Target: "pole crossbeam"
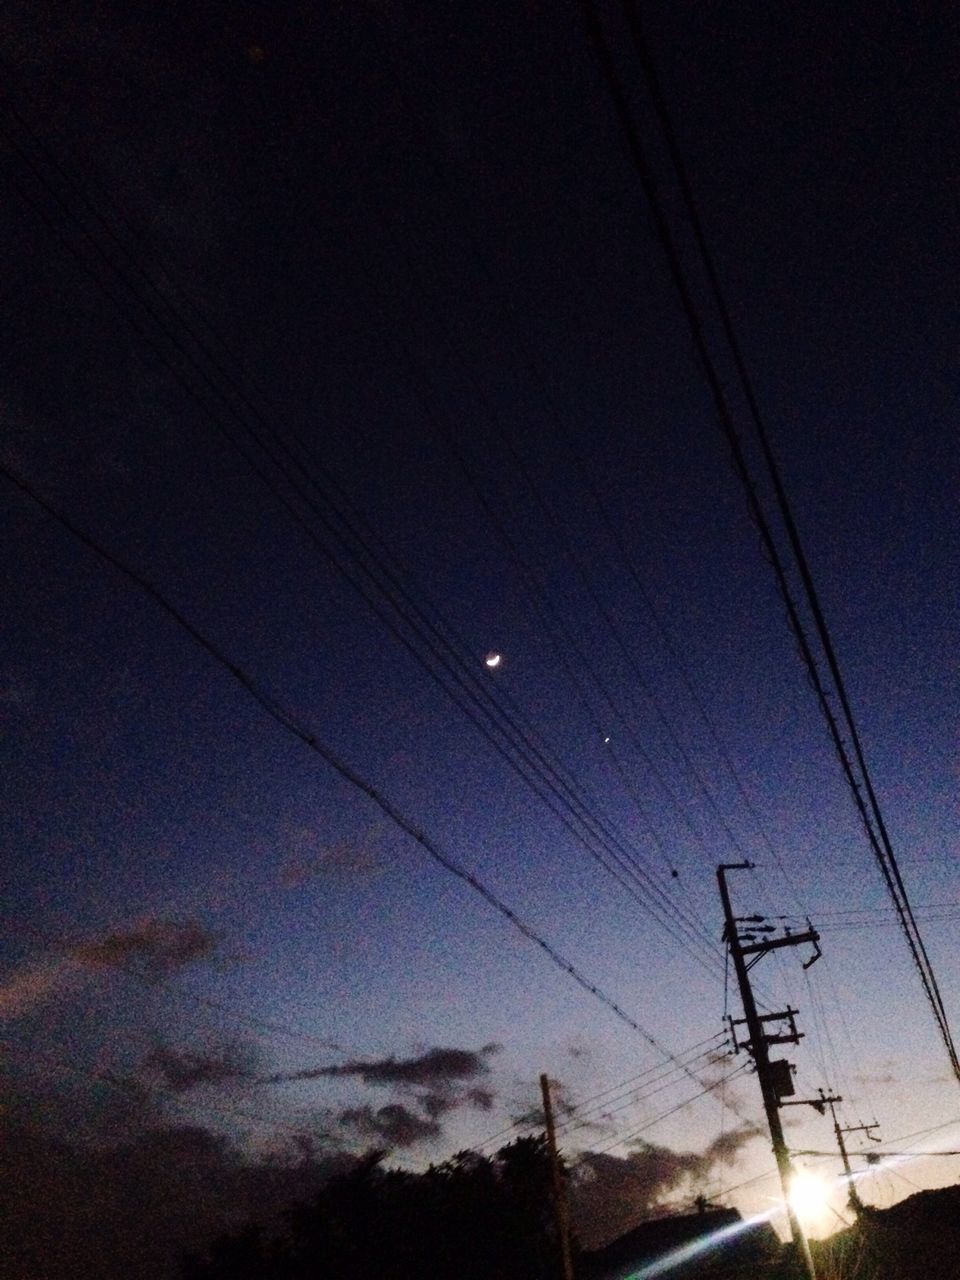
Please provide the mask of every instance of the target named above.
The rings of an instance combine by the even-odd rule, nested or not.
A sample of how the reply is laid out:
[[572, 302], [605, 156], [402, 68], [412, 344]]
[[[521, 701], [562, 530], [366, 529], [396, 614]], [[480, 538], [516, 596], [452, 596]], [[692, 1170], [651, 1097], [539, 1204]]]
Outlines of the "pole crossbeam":
[[879, 1138], [874, 1137], [872, 1131], [879, 1127], [878, 1123], [841, 1126], [836, 1113], [836, 1104], [843, 1099], [823, 1096], [821, 1091], [823, 1102], [830, 1110], [835, 1135], [842, 1162], [848, 1189], [848, 1202], [851, 1210], [858, 1218], [862, 1217], [864, 1206], [857, 1190], [844, 1138], [844, 1134], [862, 1132], [873, 1141], [880, 1142]]

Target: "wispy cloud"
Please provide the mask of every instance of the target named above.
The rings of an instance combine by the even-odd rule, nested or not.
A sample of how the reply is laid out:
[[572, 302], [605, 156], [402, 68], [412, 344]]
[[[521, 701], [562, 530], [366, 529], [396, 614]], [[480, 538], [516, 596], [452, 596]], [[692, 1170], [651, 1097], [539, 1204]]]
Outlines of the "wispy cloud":
[[[551, 1079], [551, 1102], [554, 1115], [561, 1120], [569, 1119], [576, 1114], [576, 1107], [571, 1098], [566, 1085], [561, 1080]], [[545, 1117], [542, 1105], [537, 1105], [511, 1117], [515, 1125], [542, 1128], [545, 1124]], [[539, 1091], [539, 1086], [531, 1085], [524, 1085], [524, 1093], [528, 1095]]]
[[0, 982], [0, 1019], [9, 1019], [23, 1015], [44, 1001], [68, 992], [92, 974], [112, 969], [132, 969], [149, 981], [157, 981], [188, 965], [212, 956], [217, 946], [216, 937], [197, 921], [177, 922], [153, 918], [146, 918], [59, 950], [54, 954], [27, 962]]

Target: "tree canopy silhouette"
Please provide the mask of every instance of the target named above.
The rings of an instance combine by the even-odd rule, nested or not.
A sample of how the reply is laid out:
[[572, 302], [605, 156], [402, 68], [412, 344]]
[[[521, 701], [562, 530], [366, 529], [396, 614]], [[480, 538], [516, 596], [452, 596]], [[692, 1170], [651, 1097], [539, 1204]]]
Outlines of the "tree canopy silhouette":
[[420, 1174], [382, 1167], [383, 1153], [373, 1152], [353, 1170], [330, 1181], [311, 1202], [293, 1207], [286, 1216], [285, 1229], [269, 1235], [259, 1226], [216, 1240], [205, 1257], [187, 1257], [181, 1270], [184, 1280], [321, 1280], [421, 1280], [426, 1274], [438, 1280], [541, 1280], [556, 1274], [557, 1243], [551, 1204], [549, 1159], [543, 1137], [520, 1137], [490, 1157], [466, 1150]]

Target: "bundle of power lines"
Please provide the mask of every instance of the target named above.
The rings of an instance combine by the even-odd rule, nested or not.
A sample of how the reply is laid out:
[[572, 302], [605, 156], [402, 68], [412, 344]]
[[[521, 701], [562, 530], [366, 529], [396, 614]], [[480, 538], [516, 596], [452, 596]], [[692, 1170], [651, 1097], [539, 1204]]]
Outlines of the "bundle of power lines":
[[[960, 1063], [939, 987], [913, 911], [865, 757], [863, 746], [831, 637], [755, 389], [735, 329], [639, 11], [637, 0], [618, 0], [617, 8], [626, 31], [634, 65], [639, 69], [658, 130], [664, 142], [694, 245], [696, 259], [707, 281], [708, 302], [714, 309], [747, 409], [747, 423], [759, 447], [762, 464], [773, 490], [775, 510], [782, 526], [778, 540], [749, 466], [740, 425], [708, 338], [703, 309], [693, 290], [692, 275], [681, 252], [679, 239], [671, 225], [627, 86], [629, 72], [619, 66], [594, 0], [581, 0], [581, 9], [606, 87], [638, 178], [689, 329], [718, 422], [727, 443], [767, 560], [772, 568], [790, 624], [871, 851], [880, 870], [956, 1077], [960, 1082]], [[784, 539], [791, 558], [780, 549]]]

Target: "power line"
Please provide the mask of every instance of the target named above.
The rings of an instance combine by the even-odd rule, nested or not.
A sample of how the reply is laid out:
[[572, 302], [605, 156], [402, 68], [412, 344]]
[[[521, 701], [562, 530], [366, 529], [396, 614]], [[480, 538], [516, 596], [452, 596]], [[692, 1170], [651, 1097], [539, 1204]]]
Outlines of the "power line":
[[677, 1054], [683, 1061], [683, 1067], [662, 1064], [665, 1069], [646, 1073], [648, 1078], [642, 1081], [626, 1082], [605, 1099], [564, 1105], [562, 1118], [557, 1121], [557, 1129], [574, 1129], [593, 1126], [613, 1115], [677, 1085], [687, 1078], [684, 1069], [702, 1061], [704, 1066], [714, 1065], [715, 1049], [705, 1049], [692, 1056]]
[[[75, 181], [49, 152], [19, 110], [7, 99], [7, 106], [18, 122], [57, 169], [59, 173], [71, 183], [86, 203], [93, 211], [98, 223], [121, 250], [126, 251], [126, 246], [106, 219], [99, 215], [86, 190]], [[296, 432], [292, 430], [291, 437], [298, 446], [321, 470], [325, 481], [335, 489], [339, 500], [347, 504], [349, 516], [364, 526], [365, 534], [378, 543], [381, 553], [386, 550], [383, 541], [355, 508], [351, 508], [346, 494], [328, 468], [324, 467], [315, 453]], [[615, 759], [615, 769], [632, 799], [639, 809], [647, 833], [670, 866], [669, 861], [657, 833], [650, 823], [635, 787], [631, 785], [619, 760]], [[594, 682], [609, 701], [609, 696], [594, 673], [587, 655], [575, 642], [569, 630], [563, 623], [562, 616], [554, 613], [554, 622], [565, 635], [567, 647], [575, 653], [580, 667], [589, 672]], [[187, 308], [202, 327], [210, 339], [229, 354], [228, 346], [200, 310], [180, 288], [179, 293]], [[538, 606], [538, 616], [550, 634], [558, 654], [569, 675], [573, 676], [577, 694], [582, 698], [582, 683], [571, 668], [563, 646], [556, 641], [549, 619], [545, 619]], [[107, 204], [116, 218], [124, 225], [131, 236], [136, 235], [122, 209], [102, 184], [94, 183], [102, 200]], [[495, 424], [500, 435], [516, 457], [512, 444], [507, 440], [505, 431], [494, 408], [474, 379], [475, 385], [486, 407], [488, 416], [496, 419]], [[670, 789], [638, 740], [637, 748], [646, 763], [663, 788]], [[522, 717], [522, 712], [505, 688], [501, 686], [500, 692], [510, 704], [515, 714]], [[403, 346], [410, 366], [416, 364], [420, 377], [425, 378], [423, 369], [413, 360], [409, 347]], [[142, 276], [154, 292], [160, 292], [148, 272], [141, 270], [137, 273]], [[169, 272], [164, 272], [168, 281], [176, 287], [176, 282]], [[603, 736], [603, 732], [595, 721], [598, 742]], [[526, 586], [530, 585], [533, 577], [528, 568]], [[258, 387], [257, 394], [264, 399], [268, 399]], [[476, 491], [479, 487], [475, 479], [472, 486]], [[419, 585], [420, 594], [425, 595], [423, 587]], [[410, 573], [403, 573], [404, 578], [411, 578]], [[445, 436], [452, 441], [452, 435], [446, 432]], [[458, 458], [462, 459], [462, 454], [458, 452]], [[686, 816], [678, 809], [682, 818]], [[589, 704], [585, 704], [589, 713]]]
[[[703, 1085], [700, 1091], [665, 1110], [626, 1134], [615, 1138], [607, 1144], [598, 1148], [590, 1148], [591, 1154], [607, 1154], [615, 1148], [634, 1140], [641, 1134], [656, 1126], [666, 1119], [680, 1112], [707, 1095], [712, 1093], [716, 1094], [719, 1087], [749, 1070], [750, 1064], [744, 1063], [714, 1082]], [[498, 1134], [485, 1145], [520, 1127], [520, 1124], [516, 1124]], [[733, 1111], [742, 1122], [744, 1119], [732, 1104], [726, 1102], [721, 1104], [726, 1108]], [[585, 1125], [572, 1124], [566, 1126], [566, 1136], [569, 1137], [570, 1132]], [[661, 1090], [654, 1090], [648, 1097]], [[539, 1126], [532, 1124], [527, 1127], [533, 1128]]]
[[683, 1110], [708, 1094], [715, 1093], [719, 1086], [749, 1071], [750, 1063], [743, 1063], [713, 1083], [707, 1085], [699, 1092], [666, 1110], [642, 1125], [615, 1139], [606, 1146], [599, 1149], [598, 1154], [604, 1154], [616, 1147], [633, 1141], [643, 1133], [654, 1127], [666, 1119]]
[[[640, 1072], [583, 1099], [578, 1103], [569, 1105], [565, 1113], [581, 1116], [594, 1110], [604, 1108], [627, 1092], [640, 1088], [646, 1088], [648, 1083], [656, 1082], [665, 1074], [673, 1074], [677, 1068], [672, 1066], [663, 1071], [665, 1064], [661, 1063]], [[718, 1052], [718, 1045], [727, 1039], [727, 1031], [720, 1031], [706, 1041], [702, 1041], [683, 1051], [678, 1051], [677, 1056], [689, 1062], [709, 1057]]]
[[792, 594], [783, 561], [755, 488], [723, 385], [708, 346], [704, 329], [657, 187], [644, 146], [595, 7], [594, 0], [581, 0], [581, 9], [612, 102], [638, 176], [712, 398], [718, 422], [730, 448], [736, 472], [745, 493], [750, 514], [760, 536], [835, 749], [865, 831], [901, 920], [902, 928], [958, 1081], [960, 1066], [939, 988], [913, 915], [867, 766], [831, 639], [765, 429], [720, 287], [669, 119], [640, 26], [636, 5], [622, 0], [627, 23], [680, 184], [684, 202], [697, 245], [750, 408], [751, 415], [810, 610], [842, 712], [859, 772], [858, 778]]
[[[564, 1120], [558, 1127], [568, 1132], [586, 1127], [595, 1127], [621, 1112], [638, 1106], [655, 1096], [671, 1089], [682, 1083], [683, 1078], [675, 1069], [661, 1077], [655, 1077], [643, 1091], [630, 1090], [587, 1112], [577, 1111], [573, 1119]], [[707, 1052], [690, 1061], [689, 1065], [701, 1059], [710, 1059], [712, 1055]], [[723, 1076], [719, 1084], [728, 1078]], [[715, 1065], [712, 1060], [708, 1065]]]
[[[603, 526], [607, 531], [660, 637], [666, 651], [713, 742], [722, 761], [762, 841], [779, 868], [799, 904], [799, 899], [794, 882], [779, 851], [774, 844], [758, 811], [693, 681], [687, 666], [643, 581], [642, 577], [593, 480], [585, 460], [575, 446], [568, 432], [563, 432], [583, 484], [589, 494]], [[555, 420], [558, 411], [554, 409]]]
[[960, 1117], [959, 1117], [922, 1129], [918, 1130], [889, 1139], [889, 1143], [896, 1144], [908, 1141], [914, 1138], [926, 1136], [932, 1133], [954, 1126], [960, 1126]]
[[[564, 554], [660, 723], [730, 844], [742, 857], [746, 855], [702, 774], [639, 665], [608, 605], [603, 601], [560, 516], [546, 497], [484, 388], [468, 370], [478, 402], [517, 469], [547, 525], [553, 529]], [[577, 472], [644, 602], [741, 795], [768, 848], [788, 879], [786, 868], [763, 827], [759, 817], [699, 697], [626, 548], [607, 511], [565, 421], [529, 350], [523, 330], [517, 325], [515, 337], [524, 355], [522, 364], [546, 402], [549, 417], [572, 458]], [[587, 672], [603, 700], [694, 838], [702, 841], [702, 833], [695, 829], [683, 806], [605, 686], [559, 616], [555, 615], [568, 647], [576, 654], [578, 665]], [[444, 430], [444, 436], [489, 519], [512, 548], [516, 560], [516, 550], [487, 499], [452, 433]], [[626, 789], [643, 813], [643, 807], [625, 776], [614, 749], [610, 751]], [[526, 591], [532, 598], [537, 592], [534, 575], [527, 566], [521, 566]], [[408, 257], [404, 259], [417, 293], [424, 293], [423, 282]], [[475, 252], [486, 275], [490, 275], [486, 259], [475, 244]], [[583, 688], [574, 671], [567, 671], [576, 687]], [[386, 231], [386, 222], [375, 209], [380, 226]], [[403, 344], [409, 363], [414, 363], [408, 348]]]
[[[402, 333], [384, 323], [388, 339], [398, 346], [416, 381], [415, 391], [422, 398], [430, 425], [452, 454], [459, 469], [514, 566], [525, 593], [583, 707], [592, 722], [597, 741], [604, 741], [620, 782], [639, 813], [647, 834], [676, 878], [676, 872], [650, 819], [643, 801], [596, 717], [578, 670], [583, 670], [612, 716], [693, 837], [701, 839], [676, 794], [584, 650], [564, 620], [538, 586], [537, 577], [484, 488], [449, 425], [429, 407], [429, 397], [422, 392], [431, 387], [431, 379]], [[569, 537], [564, 524], [545, 497], [485, 389], [467, 369], [476, 399], [517, 469], [547, 525], [553, 529], [570, 564], [648, 697], [654, 703], [662, 723], [677, 742], [673, 729], [623, 639], [607, 606], [603, 603]], [[404, 259], [418, 293], [426, 292], [409, 259]], [[378, 215], [378, 221], [387, 235], [386, 223]], [[684, 747], [678, 742], [678, 748], [687, 759]], [[573, 654], [577, 664], [570, 662], [569, 654]]]
[[[907, 1158], [911, 1159], [933, 1157], [953, 1157], [960, 1156], [960, 1150], [906, 1151], [893, 1151], [885, 1150], [871, 1150], [867, 1153], [871, 1158], [870, 1164], [889, 1159]], [[828, 1152], [812, 1150], [799, 1150], [791, 1153], [798, 1156], [836, 1159], [837, 1151]]]
[[[678, 1077], [676, 1084], [684, 1075], [683, 1068], [673, 1064], [664, 1071], [665, 1063], [660, 1062], [631, 1077], [603, 1089], [575, 1104], [564, 1103], [564, 1116], [579, 1117], [594, 1108], [594, 1104], [606, 1095], [615, 1094], [631, 1084], [637, 1089], [646, 1088], [651, 1076], [655, 1081], [665, 1074]], [[542, 1127], [538, 1114], [528, 1113], [476, 1144], [481, 1149], [489, 1148], [511, 1133], [534, 1130]], [[676, 1052], [675, 1057], [683, 1063], [683, 1067], [690, 1067], [711, 1053], [711, 1049], [702, 1050], [703, 1045], [715, 1043], [725, 1037], [725, 1032], [720, 1032], [687, 1048]], [[558, 1122], [558, 1129], [575, 1122], [565, 1119]]]
[[91, 552], [118, 572], [125, 581], [149, 597], [201, 649], [229, 674], [278, 725], [326, 762], [340, 777], [366, 796], [398, 827], [414, 840], [438, 865], [475, 891], [519, 932], [542, 951], [550, 961], [667, 1059], [673, 1062], [698, 1083], [703, 1082], [611, 997], [524, 920], [473, 873], [460, 865], [407, 817], [371, 783], [364, 778], [286, 710], [234, 661], [201, 631], [144, 576], [106, 548], [38, 493], [28, 481], [0, 461], [0, 473]]
[[[840, 917], [859, 916], [864, 916], [869, 919], [897, 912], [895, 907], [859, 907], [853, 908], [826, 910], [817, 912], [818, 918], [836, 919]], [[960, 910], [960, 901], [933, 902], [919, 904], [913, 909], [917, 912], [942, 912], [950, 910]], [[787, 921], [806, 920], [806, 915], [798, 915], [780, 915], [773, 918]]]
[[[665, 648], [701, 718], [762, 840], [776, 863], [799, 905], [800, 899], [783, 857], [773, 843], [732, 759], [648, 590], [620, 531], [613, 520], [582, 455], [576, 445], [565, 414], [549, 387], [523, 325], [517, 322], [513, 296], [500, 288], [474, 229], [470, 225], [468, 233], [475, 259], [488, 283], [496, 288], [502, 308], [512, 322], [511, 347], [518, 355], [521, 367], [531, 379], [545, 405], [557, 438], [563, 442], [572, 459], [582, 485], [589, 495], [600, 520], [651, 618]], [[452, 186], [444, 164], [427, 148], [425, 156], [439, 179], [449, 190]], [[626, 790], [631, 791], [615, 753], [610, 752]], [[512, 443], [505, 440], [513, 455], [520, 462], [526, 477], [530, 473]], [[727, 825], [711, 796], [706, 798], [723, 826]], [[690, 765], [701, 789], [706, 794], [708, 789], [695, 767]], [[640, 685], [653, 701], [657, 700], [639, 672]], [[545, 505], [539, 497], [531, 477], [528, 483], [543, 510]], [[570, 559], [576, 557], [568, 539], [564, 537]], [[545, 514], [555, 523], [558, 517], [547, 508]], [[658, 716], [664, 722], [665, 714], [657, 701]], [[411, 112], [414, 105], [406, 101], [404, 110]], [[678, 748], [686, 760], [687, 751], [678, 743]], [[672, 737], [676, 733], [672, 726], [666, 726]], [[741, 853], [738, 842], [730, 840]], [[576, 673], [570, 673], [578, 684]]]
[[[459, 654], [442, 624], [439, 628], [412, 599], [395, 572], [380, 559], [328, 495], [323, 495], [315, 478], [263, 418], [244, 390], [232, 381], [194, 329], [185, 323], [159, 287], [142, 267], [136, 271], [184, 327], [190, 339], [221, 377], [226, 378], [240, 403], [279, 445], [279, 454], [250, 423], [198, 359], [139, 292], [14, 138], [10, 140], [20, 157], [68, 218], [77, 223], [97, 256], [120, 281], [133, 300], [149, 317], [220, 405], [254, 443], [341, 550], [334, 551], [226, 425], [217, 410], [193, 386], [117, 294], [99, 279], [75, 248], [52, 224], [55, 234], [129, 320], [232, 449], [236, 451], [296, 523], [360, 595], [383, 624], [471, 720], [484, 737], [597, 863], [676, 940], [678, 931], [694, 958], [708, 970], [720, 962], [714, 946], [704, 941], [700, 926], [642, 869], [616, 833], [594, 814], [532, 739], [498, 703], [488, 684], [479, 682], [472, 662]], [[328, 516], [302, 487], [304, 482], [321, 494]], [[48, 155], [48, 161], [66, 181], [73, 181], [60, 164]], [[10, 108], [21, 126], [30, 130], [14, 108]], [[105, 219], [93, 208], [98, 224]], [[415, 642], [404, 628], [414, 631]], [[342, 561], [345, 553], [352, 569]]]
[[[854, 931], [873, 930], [879, 928], [902, 927], [897, 919], [859, 920], [829, 923], [818, 930], [822, 933], [838, 933]], [[960, 912], [920, 914], [917, 918], [924, 923], [954, 923], [960, 920]]]
[[[880, 842], [869, 823], [865, 823], [869, 840], [898, 913], [904, 933], [941, 1032], [955, 1075], [960, 1083], [960, 1064], [939, 988], [910, 903], [866, 761], [861, 740], [830, 633], [759, 402], [728, 307], [682, 155], [641, 24], [637, 0], [622, 0], [631, 36], [663, 132], [710, 289], [744, 394], [752, 423], [773, 488], [778, 507], [837, 696]], [[845, 775], [858, 806], [863, 797], [838, 733], [833, 734]], [[722, 421], [729, 438], [736, 435], [731, 418]], [[740, 480], [748, 480], [744, 468]], [[832, 710], [828, 722], [833, 726]]]

